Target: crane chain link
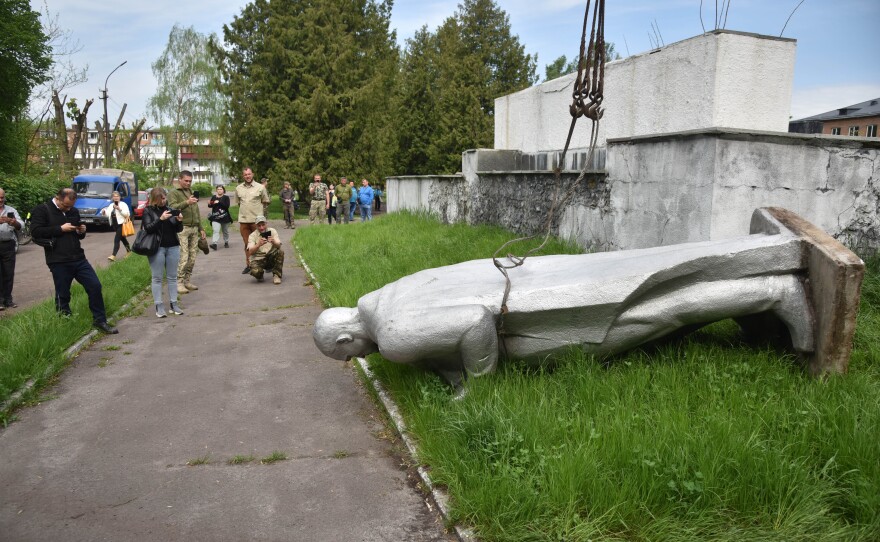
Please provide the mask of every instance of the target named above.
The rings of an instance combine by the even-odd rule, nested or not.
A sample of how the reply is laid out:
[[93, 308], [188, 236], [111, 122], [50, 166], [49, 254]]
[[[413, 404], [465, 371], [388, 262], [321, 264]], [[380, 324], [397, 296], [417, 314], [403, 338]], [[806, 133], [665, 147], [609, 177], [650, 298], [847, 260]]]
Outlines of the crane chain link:
[[[583, 179], [592, 162], [598, 137], [598, 124], [604, 112], [601, 106], [604, 98], [604, 69], [605, 55], [604, 22], [605, 0], [595, 0], [589, 41], [587, 45], [587, 26], [590, 19], [591, 0], [587, 0], [580, 45], [577, 76], [574, 82], [572, 94], [572, 103], [569, 108], [572, 119], [565, 145], [554, 171], [555, 180], [554, 193], [544, 229], [544, 239], [540, 245], [527, 251], [522, 257], [509, 252], [503, 258], [506, 263], [499, 257], [510, 245], [536, 238], [537, 234], [512, 240], [505, 243], [492, 255], [493, 263], [505, 278], [505, 285], [497, 327], [500, 345], [505, 356], [506, 352], [504, 318], [508, 311], [507, 303], [511, 288], [511, 281], [508, 270], [522, 266], [528, 257], [543, 249], [547, 243], [551, 234], [553, 220], [556, 210], [563, 207], [573, 195]], [[566, 192], [560, 202], [559, 198], [561, 179], [561, 173], [577, 120], [583, 116], [591, 120], [591, 130], [589, 151], [582, 171]]]

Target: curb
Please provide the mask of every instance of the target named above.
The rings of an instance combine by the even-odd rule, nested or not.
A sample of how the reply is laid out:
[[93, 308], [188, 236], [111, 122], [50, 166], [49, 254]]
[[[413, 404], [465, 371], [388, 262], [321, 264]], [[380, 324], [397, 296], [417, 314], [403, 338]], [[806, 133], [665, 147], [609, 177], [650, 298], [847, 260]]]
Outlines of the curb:
[[[451, 521], [448, 507], [449, 495], [443, 490], [434, 485], [426, 469], [418, 461], [417, 447], [414, 440], [409, 436], [406, 425], [396, 404], [370, 369], [365, 358], [357, 357], [357, 364], [365, 378], [369, 381], [394, 425], [398, 434], [405, 444], [413, 464], [417, 465], [417, 471], [422, 481], [429, 490], [434, 504], [447, 522]], [[455, 524], [453, 529], [460, 542], [479, 542], [472, 530]], [[297, 244], [293, 243], [298, 260], [309, 277], [316, 289], [321, 289], [318, 281], [302, 257], [301, 252]], [[430, 503], [425, 502], [430, 507]]]
[[[23, 403], [22, 398], [34, 389], [35, 383], [34, 379], [27, 380], [23, 387], [14, 393], [4, 402], [0, 406], [0, 414], [7, 415]], [[96, 340], [96, 336], [103, 334], [97, 330], [93, 328], [76, 342], [62, 353], [61, 358], [64, 362], [73, 358], [89, 345]], [[120, 315], [124, 314], [138, 303], [149, 288], [149, 284], [145, 289], [137, 293], [115, 312], [110, 318], [115, 321], [119, 319]], [[37, 379], [43, 381], [55, 374], [59, 374], [62, 371], [54, 371], [50, 367]]]

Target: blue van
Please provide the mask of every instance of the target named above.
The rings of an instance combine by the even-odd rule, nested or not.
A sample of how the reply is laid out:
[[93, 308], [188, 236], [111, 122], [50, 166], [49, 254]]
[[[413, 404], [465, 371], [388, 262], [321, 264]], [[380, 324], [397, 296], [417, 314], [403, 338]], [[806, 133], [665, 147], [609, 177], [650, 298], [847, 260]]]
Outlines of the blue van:
[[109, 218], [101, 214], [101, 210], [111, 204], [111, 196], [113, 191], [118, 191], [122, 199], [132, 211], [136, 207], [138, 190], [137, 183], [134, 173], [117, 169], [82, 169], [72, 182], [72, 187], [78, 195], [75, 206], [79, 211], [82, 223], [89, 225], [95, 225], [109, 227]]

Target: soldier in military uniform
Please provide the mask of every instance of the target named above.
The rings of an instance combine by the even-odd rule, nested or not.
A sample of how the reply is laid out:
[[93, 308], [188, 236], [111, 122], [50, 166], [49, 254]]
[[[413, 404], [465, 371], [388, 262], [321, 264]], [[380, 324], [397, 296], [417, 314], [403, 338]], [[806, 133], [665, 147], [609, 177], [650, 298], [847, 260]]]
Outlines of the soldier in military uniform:
[[311, 226], [317, 223], [322, 223], [325, 218], [330, 205], [329, 190], [327, 185], [322, 182], [322, 178], [320, 174], [315, 174], [313, 181], [309, 187], [311, 202], [309, 214], [309, 221]]
[[268, 227], [266, 218], [261, 215], [256, 217], [256, 224], [257, 228], [249, 237], [247, 245], [247, 252], [250, 259], [250, 274], [262, 283], [265, 270], [272, 271], [274, 284], [281, 284], [284, 253], [281, 247], [281, 241], [276, 230]]

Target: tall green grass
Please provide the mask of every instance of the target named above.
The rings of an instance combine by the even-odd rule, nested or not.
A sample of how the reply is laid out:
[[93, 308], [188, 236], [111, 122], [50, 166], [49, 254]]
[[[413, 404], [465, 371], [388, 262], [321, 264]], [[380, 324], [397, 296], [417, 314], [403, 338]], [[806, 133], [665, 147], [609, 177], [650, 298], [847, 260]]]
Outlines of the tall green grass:
[[[679, 341], [653, 349], [640, 349], [607, 361], [573, 350], [542, 369], [508, 361], [493, 375], [468, 381], [468, 395], [458, 401], [434, 375], [371, 356], [371, 367], [401, 406], [411, 432], [420, 443], [420, 461], [429, 466], [432, 478], [450, 490], [453, 520], [473, 526], [481, 539], [489, 541], [658, 540], [880, 540], [880, 259], [870, 261], [849, 374], [822, 379], [809, 378], [790, 355], [743, 344], [733, 321], [718, 322]], [[444, 226], [423, 217], [392, 214], [363, 227], [303, 229], [296, 240], [321, 284], [321, 297], [327, 305], [353, 305], [359, 296], [414, 270], [488, 256], [509, 234], [493, 229]]]
[[[501, 228], [487, 226], [471, 227], [462, 224], [442, 225], [429, 216], [395, 213], [377, 218], [369, 222], [298, 229], [296, 238], [305, 259], [318, 278], [322, 287], [317, 293], [326, 306], [354, 306], [360, 296], [397, 279], [423, 269], [452, 264], [474, 259], [491, 257], [497, 248], [513, 236]], [[542, 254], [580, 252], [576, 246], [552, 239]], [[540, 239], [518, 244], [516, 251], [526, 250], [540, 244]]]
[[[45, 301], [30, 308], [17, 310], [15, 314], [0, 319], [0, 403], [4, 403], [29, 381], [33, 381], [37, 390], [63, 368], [66, 362], [62, 354], [88, 332], [92, 324], [92, 317], [85, 292], [79, 283], [73, 282], [71, 307], [73, 315], [70, 319], [62, 319], [56, 314], [52, 295]], [[111, 315], [147, 286], [150, 279], [150, 272], [146, 257], [133, 255], [119, 260], [107, 268], [96, 270], [101, 282], [107, 315]], [[0, 422], [5, 422], [9, 413], [0, 413]]]

